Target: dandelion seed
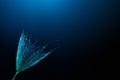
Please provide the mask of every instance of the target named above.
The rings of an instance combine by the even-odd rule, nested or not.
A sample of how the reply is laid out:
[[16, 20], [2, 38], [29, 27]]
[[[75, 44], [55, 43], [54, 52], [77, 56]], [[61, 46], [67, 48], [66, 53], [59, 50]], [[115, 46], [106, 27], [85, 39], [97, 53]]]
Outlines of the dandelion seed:
[[56, 49], [56, 48], [46, 53], [44, 52], [44, 48], [45, 50], [48, 44], [44, 45], [42, 48], [38, 47], [34, 44], [31, 43], [30, 39], [28, 39], [26, 35], [25, 36], [24, 31], [21, 35], [18, 45], [18, 48], [16, 58], [16, 72], [13, 78], [11, 79], [14, 80], [15, 80], [16, 75], [20, 72], [25, 70], [35, 65], [39, 62], [46, 57]]

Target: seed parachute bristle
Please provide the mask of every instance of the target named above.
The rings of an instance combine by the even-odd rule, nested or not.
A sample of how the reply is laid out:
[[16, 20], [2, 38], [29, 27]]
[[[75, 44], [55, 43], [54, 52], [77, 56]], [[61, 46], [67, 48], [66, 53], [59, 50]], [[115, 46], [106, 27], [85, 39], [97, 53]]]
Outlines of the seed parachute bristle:
[[28, 39], [28, 38], [24, 33], [24, 31], [21, 35], [18, 45], [18, 48], [16, 58], [16, 73], [12, 79], [13, 80], [15, 80], [16, 75], [20, 72], [25, 70], [35, 65], [39, 62], [46, 57], [56, 49], [56, 48], [46, 53], [45, 54], [44, 49], [46, 49], [46, 48], [48, 44], [47, 44], [40, 48], [38, 45], [38, 48], [35, 44], [31, 43], [30, 39]]

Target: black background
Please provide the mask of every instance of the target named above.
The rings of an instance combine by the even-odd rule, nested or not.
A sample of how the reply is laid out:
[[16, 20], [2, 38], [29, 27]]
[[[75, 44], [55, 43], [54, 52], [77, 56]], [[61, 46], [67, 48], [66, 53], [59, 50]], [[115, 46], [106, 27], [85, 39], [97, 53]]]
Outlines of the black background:
[[[113, 62], [114, 55], [120, 53], [120, 32], [119, 27], [120, 27], [119, 23], [120, 23], [119, 19], [120, 17], [119, 13], [119, 9], [117, 0], [105, 0], [91, 1], [87, 2], [87, 0], [85, 0], [84, 5], [80, 6], [82, 1], [73, 1], [73, 3], [68, 3], [74, 5], [70, 6], [69, 4], [68, 8], [64, 8], [65, 6], [59, 10], [58, 11], [56, 16], [46, 14], [37, 14], [37, 18], [34, 13], [28, 13], [32, 10], [28, 11], [28, 12], [21, 9], [16, 5], [16, 7], [12, 6], [11, 8], [12, 1], [9, 5], [10, 0], [0, 0], [0, 80], [11, 80], [11, 79], [15, 73], [15, 60], [17, 49], [19, 38], [23, 30], [29, 35], [31, 36], [32, 35], [33, 42], [38, 38], [39, 38], [39, 42], [38, 43], [43, 45], [44, 44], [50, 41], [59, 40], [61, 40], [59, 42], [55, 43], [49, 45], [49, 47], [48, 51], [53, 48], [57, 46], [61, 47], [58, 49], [43, 60], [39, 63], [33, 67], [25, 71], [20, 73], [16, 78], [18, 80], [90, 80], [107, 79], [113, 77], [109, 75], [111, 75], [113, 70], [112, 64]], [[71, 8], [67, 11], [65, 11], [69, 8]], [[42, 20], [41, 18], [40, 20], [41, 16], [42, 15]], [[30, 18], [33, 17], [34, 15], [34, 18]]]

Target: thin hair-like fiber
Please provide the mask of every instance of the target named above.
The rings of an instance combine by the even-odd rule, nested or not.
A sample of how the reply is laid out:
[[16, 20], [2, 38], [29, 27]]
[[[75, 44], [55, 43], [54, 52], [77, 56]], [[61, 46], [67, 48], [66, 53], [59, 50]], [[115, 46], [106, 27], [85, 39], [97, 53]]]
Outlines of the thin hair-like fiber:
[[36, 44], [31, 43], [30, 39], [28, 39], [28, 38], [24, 33], [24, 31], [23, 31], [19, 40], [17, 52], [16, 57], [16, 72], [12, 79], [12, 80], [16, 80], [15, 79], [18, 73], [27, 69], [35, 65], [39, 62], [46, 57], [55, 50], [57, 49], [55, 48], [50, 51], [45, 53], [44, 51], [48, 45], [49, 44], [47, 44], [40, 48], [39, 46], [36, 46]]

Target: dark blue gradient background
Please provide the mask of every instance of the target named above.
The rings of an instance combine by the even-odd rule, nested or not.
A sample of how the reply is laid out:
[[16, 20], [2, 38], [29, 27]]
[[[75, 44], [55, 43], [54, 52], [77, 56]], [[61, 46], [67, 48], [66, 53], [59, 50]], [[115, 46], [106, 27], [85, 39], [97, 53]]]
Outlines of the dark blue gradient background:
[[108, 79], [109, 76], [105, 75], [111, 72], [112, 68], [110, 68], [112, 61], [110, 56], [116, 53], [119, 51], [120, 45], [120, 34], [119, 27], [120, 27], [119, 23], [120, 15], [118, 7], [119, 3], [115, 0], [0, 0], [0, 80], [11, 80], [15, 72], [15, 60], [17, 48], [18, 41], [23, 29], [28, 35], [32, 36], [32, 40], [35, 41], [38, 37], [39, 39], [38, 45], [44, 44], [51, 41], [60, 40], [59, 42], [54, 43], [49, 45], [49, 50], [56, 46], [60, 46], [60, 48], [54, 52], [35, 66], [19, 74], [16, 79], [19, 80], [89, 80]]

